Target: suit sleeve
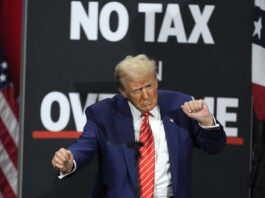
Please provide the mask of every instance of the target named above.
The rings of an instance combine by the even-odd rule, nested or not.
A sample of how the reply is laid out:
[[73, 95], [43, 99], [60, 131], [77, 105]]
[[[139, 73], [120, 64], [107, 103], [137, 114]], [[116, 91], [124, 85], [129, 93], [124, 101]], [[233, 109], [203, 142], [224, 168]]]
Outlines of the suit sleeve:
[[[199, 125], [198, 121], [194, 120], [190, 118], [180, 109], [178, 118], [182, 119], [178, 124], [184, 128], [188, 129], [193, 140], [193, 145], [198, 148], [210, 154], [215, 154], [221, 152], [224, 148], [226, 144], [226, 135], [224, 131], [223, 126], [216, 119], [216, 123], [220, 126], [209, 129], [204, 128]], [[181, 104], [183, 104], [187, 101], [189, 101], [193, 99], [191, 97], [186, 95], [186, 96], [182, 97], [181, 100]]]
[[192, 122], [194, 131], [194, 145], [197, 147], [210, 154], [215, 154], [221, 152], [224, 148], [226, 144], [226, 136], [222, 125], [217, 121], [217, 122], [219, 125], [219, 127], [216, 127], [211, 129], [207, 129], [200, 127], [197, 121], [193, 120]]
[[76, 170], [78, 170], [83, 167], [87, 164], [92, 160], [94, 156], [99, 150], [102, 138], [102, 136], [100, 126], [94, 116], [93, 111], [89, 106], [86, 110], [86, 115], [87, 121], [84, 127], [83, 133], [82, 134], [79, 138], [76, 143], [68, 148], [72, 153], [76, 162]]

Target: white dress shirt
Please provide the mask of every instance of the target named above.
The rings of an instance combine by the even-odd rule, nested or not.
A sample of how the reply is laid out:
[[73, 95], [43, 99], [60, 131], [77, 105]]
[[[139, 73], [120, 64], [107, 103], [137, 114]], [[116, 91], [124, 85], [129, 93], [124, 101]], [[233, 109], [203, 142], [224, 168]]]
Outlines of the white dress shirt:
[[[154, 197], [165, 198], [173, 196], [171, 176], [169, 159], [167, 143], [165, 135], [165, 131], [163, 126], [163, 122], [162, 122], [159, 108], [157, 106], [150, 111], [149, 121], [152, 131], [155, 143], [155, 172], [154, 193]], [[139, 137], [141, 124], [144, 117], [141, 117], [141, 112], [137, 109], [129, 102], [129, 106], [133, 117], [133, 121], [135, 137], [135, 141], [139, 141]]]

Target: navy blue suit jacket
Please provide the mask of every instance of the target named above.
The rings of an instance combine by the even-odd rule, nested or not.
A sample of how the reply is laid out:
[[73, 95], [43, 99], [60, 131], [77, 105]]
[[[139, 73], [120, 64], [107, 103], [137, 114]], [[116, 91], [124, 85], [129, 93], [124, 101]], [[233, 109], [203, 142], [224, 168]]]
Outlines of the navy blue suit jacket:
[[[135, 153], [133, 148], [127, 146], [127, 142], [134, 142], [135, 140], [132, 115], [128, 105], [128, 101], [119, 94], [112, 98], [101, 101], [91, 106], [86, 109], [87, 122], [84, 128], [83, 133], [77, 141], [77, 143], [69, 147], [77, 164], [77, 170], [88, 164], [95, 154], [98, 154], [98, 172], [92, 197], [125, 198], [133, 198], [137, 197], [137, 185], [138, 187]], [[214, 154], [219, 152], [225, 147], [226, 137], [222, 125], [218, 129], [210, 130], [205, 130], [198, 125], [197, 121], [191, 119], [185, 115], [181, 108], [185, 101], [191, 101], [191, 97], [181, 93], [175, 92], [158, 90], [158, 102], [167, 140], [174, 198], [191, 198], [191, 164], [192, 148], [195, 146], [210, 154]]]

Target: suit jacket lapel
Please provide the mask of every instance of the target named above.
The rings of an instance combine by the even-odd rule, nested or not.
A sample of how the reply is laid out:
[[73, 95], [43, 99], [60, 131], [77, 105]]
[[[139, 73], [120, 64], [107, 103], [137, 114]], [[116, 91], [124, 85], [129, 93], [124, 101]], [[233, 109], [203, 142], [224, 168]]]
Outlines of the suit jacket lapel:
[[135, 142], [135, 137], [134, 133], [133, 120], [129, 106], [127, 100], [126, 100], [120, 96], [119, 100], [118, 101], [118, 107], [117, 105], [118, 110], [118, 114], [116, 117], [115, 121], [116, 127], [118, 130], [119, 137], [122, 144], [122, 150], [127, 166], [129, 174], [134, 185], [134, 187], [137, 187], [137, 180], [138, 182], [136, 163], [135, 152], [134, 148], [126, 146], [130, 142]]
[[162, 121], [163, 119], [163, 124], [164, 126], [167, 143], [169, 155], [170, 166], [172, 182], [173, 192], [174, 194], [178, 193], [175, 191], [179, 181], [178, 180], [179, 160], [180, 155], [179, 154], [179, 145], [178, 130], [178, 126], [171, 115], [171, 111], [174, 109], [168, 105], [164, 99], [164, 97], [159, 97], [159, 101], [158, 102], [160, 110]]

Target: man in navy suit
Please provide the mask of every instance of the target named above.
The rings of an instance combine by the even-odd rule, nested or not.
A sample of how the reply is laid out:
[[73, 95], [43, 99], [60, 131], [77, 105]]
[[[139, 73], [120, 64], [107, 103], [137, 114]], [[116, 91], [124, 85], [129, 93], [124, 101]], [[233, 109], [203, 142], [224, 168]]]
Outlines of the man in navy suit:
[[[144, 55], [139, 55], [134, 57], [128, 56], [117, 65], [115, 71], [115, 77], [117, 82], [117, 86], [120, 93], [110, 99], [106, 99], [88, 107], [85, 112], [86, 113], [87, 121], [82, 134], [75, 144], [66, 149], [62, 148], [56, 152], [52, 160], [53, 167], [61, 172], [59, 178], [62, 178], [78, 170], [90, 162], [94, 155], [98, 153], [98, 172], [95, 187], [91, 197], [130, 198], [141, 197], [158, 197], [191, 198], [191, 163], [192, 149], [194, 146], [210, 154], [220, 153], [225, 146], [226, 138], [223, 128], [214, 118], [211, 114], [206, 104], [203, 100], [192, 100], [190, 96], [178, 92], [158, 90], [158, 83], [156, 75], [156, 67], [155, 62]], [[136, 157], [143, 144], [139, 143], [139, 137], [142, 129], [141, 124], [143, 120], [142, 114], [148, 112], [148, 126], [151, 132], [154, 158], [154, 164], [148, 166], [152, 167], [154, 171], [151, 177], [151, 185], [148, 196], [142, 193], [144, 187], [140, 180], [139, 165]]]

